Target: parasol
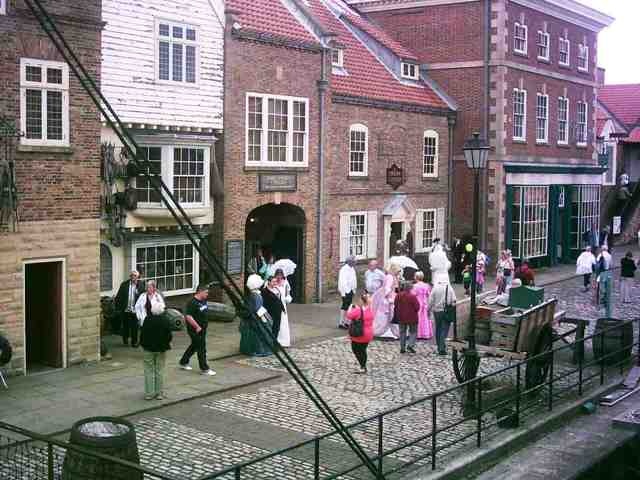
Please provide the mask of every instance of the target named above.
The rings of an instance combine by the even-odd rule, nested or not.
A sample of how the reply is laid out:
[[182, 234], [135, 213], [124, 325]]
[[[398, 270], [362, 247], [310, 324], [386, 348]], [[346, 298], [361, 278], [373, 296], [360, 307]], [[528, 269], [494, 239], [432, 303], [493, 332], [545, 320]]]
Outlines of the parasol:
[[278, 270], [282, 270], [286, 278], [287, 276], [293, 275], [297, 266], [294, 262], [289, 259], [281, 259], [272, 264], [271, 270], [274, 272]]
[[403, 269], [406, 268], [412, 268], [419, 271], [419, 268], [415, 261], [410, 258], [406, 256], [400, 256], [394, 256], [389, 258], [389, 264], [393, 264], [397, 265]]

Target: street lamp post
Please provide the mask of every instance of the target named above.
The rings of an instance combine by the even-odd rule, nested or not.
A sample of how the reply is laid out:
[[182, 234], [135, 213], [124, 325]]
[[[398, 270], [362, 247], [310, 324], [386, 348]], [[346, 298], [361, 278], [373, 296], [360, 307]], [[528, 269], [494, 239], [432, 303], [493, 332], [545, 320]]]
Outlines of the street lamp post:
[[[468, 168], [472, 170], [474, 177], [473, 218], [473, 236], [471, 248], [471, 259], [472, 263], [471, 282], [470, 315], [466, 338], [468, 345], [463, 354], [464, 370], [464, 378], [468, 381], [476, 376], [479, 364], [479, 357], [476, 348], [476, 339], [475, 332], [476, 320], [477, 286], [476, 276], [477, 272], [477, 259], [479, 239], [479, 215], [480, 193], [480, 174], [486, 167], [490, 148], [486, 141], [480, 138], [478, 133], [473, 133], [473, 138], [466, 141], [463, 149], [465, 158]], [[470, 384], [468, 391], [468, 401], [475, 402], [474, 384]]]

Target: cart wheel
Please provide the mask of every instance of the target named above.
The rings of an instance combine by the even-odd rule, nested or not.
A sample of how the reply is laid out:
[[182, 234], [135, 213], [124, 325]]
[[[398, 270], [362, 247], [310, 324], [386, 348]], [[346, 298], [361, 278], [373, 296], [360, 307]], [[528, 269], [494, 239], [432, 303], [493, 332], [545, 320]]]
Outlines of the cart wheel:
[[[527, 362], [525, 374], [525, 389], [529, 390], [539, 386], [545, 382], [547, 378], [552, 360], [552, 355], [548, 353], [537, 358]], [[547, 325], [541, 330], [532, 356], [536, 356], [552, 350], [553, 334], [551, 327]]]
[[480, 358], [479, 356], [473, 357], [466, 357], [463, 352], [459, 352], [456, 350], [452, 350], [452, 359], [454, 372], [455, 376], [459, 383], [463, 383], [476, 377], [479, 368]]

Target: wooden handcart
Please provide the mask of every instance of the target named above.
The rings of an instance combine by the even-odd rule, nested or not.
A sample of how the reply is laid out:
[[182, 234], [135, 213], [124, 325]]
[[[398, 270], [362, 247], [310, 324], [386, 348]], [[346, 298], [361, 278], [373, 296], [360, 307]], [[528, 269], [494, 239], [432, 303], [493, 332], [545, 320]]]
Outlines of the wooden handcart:
[[[476, 343], [476, 350], [480, 357], [489, 355], [517, 361], [521, 361], [532, 358], [526, 365], [525, 376], [525, 387], [528, 391], [546, 382], [553, 356], [543, 354], [551, 351], [554, 337], [552, 330], [557, 302], [555, 298], [525, 310], [514, 309], [510, 307], [494, 311], [491, 316], [490, 339], [488, 343]], [[457, 380], [462, 383], [472, 379], [477, 375], [478, 365], [466, 366], [467, 357], [463, 353], [469, 347], [468, 342], [457, 338], [457, 329], [454, 329], [454, 339], [447, 342], [452, 350], [453, 369]]]

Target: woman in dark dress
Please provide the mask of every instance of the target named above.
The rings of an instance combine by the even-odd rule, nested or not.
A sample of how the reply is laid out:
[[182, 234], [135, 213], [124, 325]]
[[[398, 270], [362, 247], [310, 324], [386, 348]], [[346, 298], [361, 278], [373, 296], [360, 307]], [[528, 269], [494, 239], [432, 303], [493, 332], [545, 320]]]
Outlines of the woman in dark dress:
[[[253, 323], [256, 320], [251, 316], [250, 318], [242, 318], [240, 324], [241, 339], [240, 346], [240, 351], [245, 354], [259, 356], [268, 356], [271, 352], [270, 344], [261, 337], [256, 331], [258, 326]], [[247, 282], [247, 287], [250, 293], [247, 299], [251, 309], [251, 313], [255, 314], [259, 321], [262, 321], [268, 330], [272, 331], [272, 325], [268, 316], [263, 316], [264, 309], [261, 292], [264, 282], [258, 274], [249, 275]]]
[[263, 307], [267, 310], [273, 322], [272, 329], [274, 340], [277, 339], [280, 329], [281, 320], [284, 309], [284, 305], [280, 288], [278, 288], [278, 280], [274, 275], [270, 275], [265, 286], [262, 290]]

